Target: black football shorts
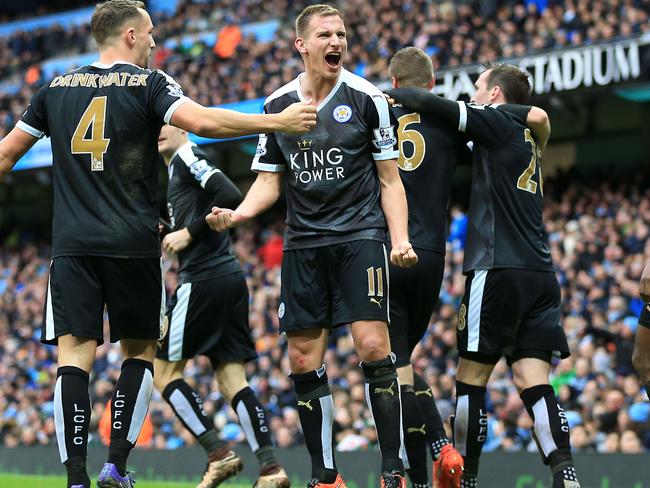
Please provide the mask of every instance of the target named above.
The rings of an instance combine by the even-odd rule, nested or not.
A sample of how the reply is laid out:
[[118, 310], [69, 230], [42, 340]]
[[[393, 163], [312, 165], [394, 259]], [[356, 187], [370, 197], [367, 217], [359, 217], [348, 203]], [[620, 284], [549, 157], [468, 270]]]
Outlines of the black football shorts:
[[165, 298], [160, 258], [120, 258], [93, 256], [65, 256], [54, 258], [51, 263], [41, 336], [41, 342], [55, 345], [59, 336], [69, 334], [74, 336], [95, 339], [101, 344], [103, 340], [103, 320], [105, 307], [108, 313], [111, 343], [124, 339], [157, 340], [162, 336]]
[[284, 252], [281, 274], [281, 301], [278, 312], [281, 333], [294, 330], [316, 328], [330, 328], [362, 320], [373, 320], [389, 322], [389, 295], [388, 258], [385, 246], [382, 242], [371, 240], [359, 240], [350, 242], [305, 249], [289, 250]]
[[415, 249], [418, 256], [418, 264], [409, 268], [401, 268], [390, 264], [391, 293], [390, 298], [390, 308], [391, 320], [389, 329], [391, 348], [396, 357], [396, 366], [401, 367], [410, 364], [410, 357], [414, 349], [422, 338], [428, 326], [432, 312], [438, 300], [444, 269], [444, 255], [440, 253], [421, 249]]
[[465, 293], [458, 313], [457, 330], [457, 340], [460, 357], [493, 365], [504, 354], [509, 364], [526, 357], [532, 357], [550, 361], [553, 356], [563, 358], [570, 356], [566, 335], [561, 325], [561, 305], [560, 288], [554, 273], [550, 272], [518, 269], [475, 270], [468, 274], [465, 286]]
[[190, 359], [198, 355], [208, 356], [214, 368], [220, 363], [246, 361], [256, 359], [257, 355], [251, 335], [248, 318], [249, 308], [249, 292], [243, 272], [239, 271], [206, 280], [182, 283], [176, 290], [167, 308], [168, 327], [166, 335], [159, 345], [156, 357], [169, 361], [176, 361]]

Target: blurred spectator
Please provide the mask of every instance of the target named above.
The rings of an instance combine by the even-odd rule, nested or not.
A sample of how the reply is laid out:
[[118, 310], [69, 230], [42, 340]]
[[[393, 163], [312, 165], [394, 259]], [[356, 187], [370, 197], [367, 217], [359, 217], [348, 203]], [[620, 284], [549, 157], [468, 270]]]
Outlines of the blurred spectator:
[[[557, 200], [547, 195], [546, 210], [547, 227], [563, 295], [563, 322], [574, 355], [554, 365], [552, 382], [572, 429], [573, 448], [580, 452], [644, 452], [650, 448], [650, 406], [635, 374], [628, 367], [628, 343], [638, 280], [643, 267], [645, 249], [650, 246], [646, 231], [650, 221], [650, 192], [634, 185], [597, 185], [567, 186]], [[4, 246], [0, 252], [0, 440], [3, 445], [54, 445], [55, 435], [52, 398], [56, 369], [53, 348], [38, 343], [48, 272], [48, 247], [31, 244], [9, 250]], [[275, 441], [281, 448], [303, 443], [295, 407], [295, 396], [287, 377], [286, 342], [278, 333], [279, 267], [281, 256], [281, 223], [265, 226], [263, 231], [254, 223], [236, 230], [235, 250], [244, 267], [250, 289], [250, 322], [260, 355], [259, 361], [246, 365], [250, 382], [270, 412]], [[462, 250], [449, 246], [440, 305], [431, 318], [429, 330], [413, 356], [414, 366], [431, 384], [444, 419], [452, 410], [454, 390], [456, 310], [463, 293]], [[342, 450], [377, 449], [376, 435], [365, 402], [363, 380], [347, 329], [334, 330], [326, 357], [337, 414], [334, 423], [335, 444]], [[504, 362], [497, 364], [488, 394], [489, 426], [487, 449], [507, 452], [537, 449], [530, 433], [532, 423], [524, 409]], [[205, 409], [228, 441], [242, 442], [243, 436], [232, 411], [219, 392], [207, 359], [201, 357], [189, 363], [185, 378], [206, 398]], [[91, 442], [100, 443], [100, 420], [119, 372], [119, 347], [107, 343], [98, 349], [96, 366], [91, 377], [91, 394], [94, 404], [91, 426]], [[149, 411], [154, 433], [149, 444], [159, 448], [177, 448], [194, 443], [156, 392]], [[174, 258], [165, 255], [167, 290], [174, 289], [176, 279]], [[550, 182], [549, 188], [562, 188], [562, 184]]]
[[[470, 63], [491, 61], [547, 50], [584, 45], [650, 32], [650, 0], [569, 0], [562, 2], [503, 0], [454, 2], [446, 0], [379, 0], [352, 0], [334, 2], [342, 10], [346, 23], [349, 51], [344, 65], [350, 70], [373, 81], [385, 80], [388, 60], [400, 47], [414, 44], [431, 54], [436, 69]], [[189, 96], [205, 105], [214, 105], [267, 96], [300, 73], [301, 65], [293, 44], [294, 32], [293, 22], [298, 12], [309, 3], [304, 0], [277, 0], [271, 3], [252, 0], [182, 0], [173, 16], [155, 16], [157, 48], [153, 56], [153, 67], [164, 69], [181, 84]], [[23, 87], [24, 71], [50, 58], [93, 51], [95, 47], [88, 24], [66, 30], [54, 24], [51, 28], [16, 33], [8, 37], [0, 37], [0, 82], [11, 81], [17, 93], [0, 93], [0, 137], [13, 126], [29, 101], [35, 87]], [[251, 35], [242, 35], [241, 25], [276, 18], [281, 24], [272, 42], [260, 42]], [[174, 50], [164, 47], [165, 41], [207, 31], [218, 33], [216, 43], [211, 47], [199, 39], [191, 43], [179, 42]]]

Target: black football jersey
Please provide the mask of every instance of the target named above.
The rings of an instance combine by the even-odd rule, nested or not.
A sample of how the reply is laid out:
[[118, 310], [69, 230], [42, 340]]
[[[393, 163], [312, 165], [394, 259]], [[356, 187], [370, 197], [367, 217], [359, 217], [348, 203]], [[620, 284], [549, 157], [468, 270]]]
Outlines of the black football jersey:
[[412, 245], [417, 248], [438, 252], [445, 254], [447, 209], [455, 166], [460, 157], [469, 158], [469, 150], [464, 139], [459, 133], [436, 121], [434, 117], [419, 114], [397, 103], [391, 108], [398, 122], [398, 135], [400, 155], [398, 159], [400, 174], [407, 196], [409, 216], [409, 238]]
[[525, 120], [525, 111], [513, 111], [499, 105], [491, 106], [468, 104], [459, 101], [460, 114], [458, 129], [473, 141], [473, 172], [467, 240], [465, 251], [464, 271], [498, 268], [518, 268], [553, 271], [553, 266], [547, 238], [542, 219], [543, 205], [543, 181], [541, 169], [541, 152]]
[[159, 215], [157, 185], [157, 168], [158, 160], [157, 139], [162, 125], [169, 121], [176, 108], [187, 100], [178, 84], [163, 72], [145, 69], [123, 61], [109, 65], [95, 63], [56, 77], [36, 93], [17, 127], [37, 137], [47, 136], [51, 138], [53, 158], [53, 256], [90, 255], [117, 257], [154, 257], [160, 255], [158, 224]]
[[[385, 241], [386, 221], [380, 205], [380, 186], [376, 167], [381, 161], [397, 159], [398, 155], [394, 118], [382, 93], [371, 83], [343, 69], [336, 84], [328, 96], [319, 104], [317, 125], [311, 132], [301, 135], [292, 135], [283, 133], [261, 134], [252, 167], [253, 171], [287, 172], [285, 179], [287, 206], [285, 249], [309, 248], [362, 239]], [[299, 77], [278, 90], [265, 100], [264, 113], [278, 113], [292, 103], [303, 100]]]
[[[172, 230], [179, 230], [188, 226], [197, 219], [206, 216], [214, 195], [204, 190], [207, 181], [212, 175], [221, 170], [194, 144], [189, 142], [180, 147], [169, 163], [168, 172], [167, 206]], [[202, 234], [185, 249], [178, 254], [180, 283], [201, 281], [241, 270], [240, 266], [232, 251], [228, 232], [210, 232]]]

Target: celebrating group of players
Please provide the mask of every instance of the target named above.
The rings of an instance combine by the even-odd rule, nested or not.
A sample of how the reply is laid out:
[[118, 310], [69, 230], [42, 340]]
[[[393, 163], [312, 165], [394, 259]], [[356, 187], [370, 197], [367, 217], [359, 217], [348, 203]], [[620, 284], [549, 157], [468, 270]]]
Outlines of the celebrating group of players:
[[[534, 420], [534, 436], [545, 463], [551, 466], [554, 488], [579, 488], [570, 450], [568, 421], [547, 380], [552, 358], [570, 354], [560, 321], [560, 293], [542, 223], [543, 186], [540, 160], [551, 131], [545, 111], [525, 105], [530, 93], [529, 79], [519, 68], [506, 65], [490, 66], [477, 80], [473, 103], [453, 102], [430, 94], [434, 81], [431, 59], [416, 47], [401, 49], [391, 61], [389, 71], [393, 86], [386, 96], [367, 81], [341, 68], [348, 46], [341, 12], [326, 4], [307, 7], [296, 20], [296, 45], [306, 71], [266, 99], [262, 116], [203, 107], [185, 97], [180, 87], [166, 74], [148, 69], [154, 27], [141, 1], [113, 0], [97, 5], [90, 24], [100, 52], [99, 61], [55, 78], [41, 88], [14, 130], [0, 142], [0, 178], [44, 134], [52, 139], [54, 186], [53, 252], [42, 333], [42, 342], [59, 345], [54, 415], [60, 456], [68, 471], [68, 488], [90, 488], [85, 461], [91, 408], [87, 385], [97, 346], [103, 342], [102, 320], [105, 306], [110, 320], [110, 341], [120, 341], [125, 360], [111, 400], [111, 435], [107, 460], [97, 480], [97, 487], [133, 487], [126, 460], [140, 433], [154, 385], [207, 452], [208, 464], [199, 488], [214, 487], [242, 470], [242, 460], [221, 440], [198, 395], [182, 378], [186, 361], [201, 353], [211, 359], [222, 394], [232, 403], [261, 467], [256, 488], [289, 487], [289, 479], [274, 455], [266, 412], [245, 378], [244, 363], [257, 357], [248, 328], [248, 292], [242, 269], [233, 255], [227, 229], [254, 217], [277, 202], [284, 182], [287, 210], [279, 315], [281, 333], [285, 334], [298, 411], [312, 466], [311, 488], [345, 488], [336, 467], [332, 429], [334, 406], [323, 359], [331, 329], [348, 323], [366, 380], [366, 399], [375, 423], [381, 452], [381, 488], [406, 488], [405, 472], [415, 488], [429, 487], [427, 444], [434, 462], [435, 487], [477, 487], [479, 457], [487, 435], [486, 384], [496, 362], [505, 355], [526, 409]], [[444, 265], [446, 209], [455, 165], [466, 161], [473, 165], [469, 226], [465, 256], [466, 290], [458, 315], [457, 405], [453, 419], [454, 445], [449, 442], [428, 384], [410, 367], [410, 356], [426, 329], [441, 286]], [[260, 134], [252, 169], [259, 175], [245, 198], [209, 158], [187, 138], [188, 131], [209, 138]], [[168, 168], [168, 218], [162, 247], [179, 255], [179, 285], [167, 307], [161, 272], [157, 172], [159, 152]]]

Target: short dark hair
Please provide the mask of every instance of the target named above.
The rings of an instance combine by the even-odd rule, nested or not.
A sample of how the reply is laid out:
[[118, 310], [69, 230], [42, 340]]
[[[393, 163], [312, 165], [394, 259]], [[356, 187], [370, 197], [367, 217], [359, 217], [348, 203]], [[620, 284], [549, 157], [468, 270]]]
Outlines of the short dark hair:
[[298, 16], [295, 22], [295, 28], [297, 37], [302, 37], [306, 31], [312, 17], [317, 16], [323, 16], [338, 15], [342, 20], [342, 16], [339, 10], [332, 6], [325, 4], [316, 4], [305, 7]]
[[104, 2], [97, 4], [92, 15], [91, 22], [91, 28], [92, 34], [98, 46], [104, 47], [109, 39], [119, 33], [119, 30], [126, 21], [142, 15], [139, 9], [145, 9], [144, 2], [136, 0], [108, 0]]
[[406, 86], [427, 87], [431, 81], [433, 76], [433, 65], [430, 57], [421, 49], [416, 47], [410, 46], [399, 50], [393, 57], [390, 62], [388, 70], [390, 76], [402, 85]]
[[500, 87], [508, 103], [519, 104], [526, 104], [532, 92], [532, 88], [528, 73], [516, 66], [507, 64], [487, 64], [486, 67], [490, 72], [486, 80], [488, 89], [498, 86]]

